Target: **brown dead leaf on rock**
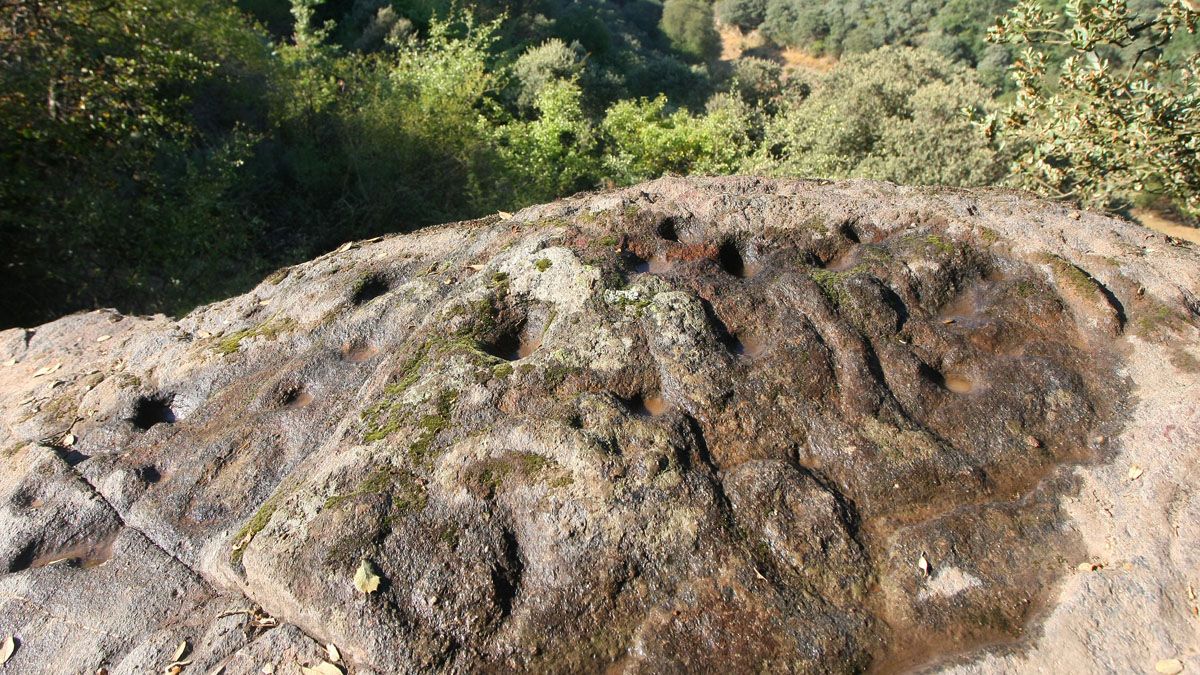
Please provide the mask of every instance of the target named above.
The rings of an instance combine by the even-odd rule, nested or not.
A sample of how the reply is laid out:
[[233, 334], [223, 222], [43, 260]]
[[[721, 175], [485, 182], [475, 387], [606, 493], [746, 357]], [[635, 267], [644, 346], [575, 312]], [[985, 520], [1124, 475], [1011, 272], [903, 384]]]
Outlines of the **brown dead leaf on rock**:
[[1143, 475], [1144, 471], [1140, 466], [1136, 465], [1132, 465], [1128, 471], [1128, 479], [1132, 481], [1137, 479]]
[[16, 648], [15, 638], [11, 635], [8, 635], [0, 646], [0, 666], [6, 663], [12, 656]]

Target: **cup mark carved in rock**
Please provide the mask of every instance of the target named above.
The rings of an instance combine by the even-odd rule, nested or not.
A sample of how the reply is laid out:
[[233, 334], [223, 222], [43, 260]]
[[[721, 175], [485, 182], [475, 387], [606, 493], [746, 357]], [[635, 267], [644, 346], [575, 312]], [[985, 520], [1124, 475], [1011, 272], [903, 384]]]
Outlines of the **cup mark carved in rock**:
[[170, 392], [160, 392], [137, 397], [133, 403], [131, 416], [127, 419], [140, 431], [147, 431], [158, 424], [173, 424], [178, 420], [173, 407], [175, 399], [175, 394]]

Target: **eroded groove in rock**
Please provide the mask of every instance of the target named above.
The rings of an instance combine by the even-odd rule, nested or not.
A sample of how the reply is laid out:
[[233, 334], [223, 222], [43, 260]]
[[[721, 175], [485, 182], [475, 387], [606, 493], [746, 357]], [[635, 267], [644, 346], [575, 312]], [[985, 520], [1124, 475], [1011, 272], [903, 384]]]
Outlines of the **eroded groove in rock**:
[[[71, 593], [97, 594], [83, 565], [62, 571], [33, 565], [43, 552], [65, 551], [124, 522], [203, 577], [214, 593], [249, 597], [296, 635], [278, 629], [282, 645], [334, 642], [355, 670], [752, 671], [766, 663], [801, 671], [901, 670], [995, 644], [1018, 644], [1080, 549], [1058, 503], [1073, 491], [1072, 466], [1097, 461], [1126, 421], [1125, 334], [1172, 349], [1195, 344], [1194, 320], [1131, 252], [1122, 262], [1142, 275], [1132, 281], [1067, 250], [1031, 251], [1006, 238], [1029, 234], [1029, 221], [1079, 222], [1041, 202], [1015, 208], [1007, 195], [906, 191], [884, 185], [675, 179], [528, 209], [510, 220], [484, 219], [341, 248], [241, 297], [202, 308], [178, 321], [87, 314], [0, 336], [0, 356], [18, 363], [0, 373], [4, 447], [13, 449], [3, 489], [0, 553], [16, 581], [60, 574]], [[157, 654], [161, 633], [184, 630], [148, 612], [122, 624], [129, 637], [112, 654]], [[155, 553], [119, 538], [103, 568], [142, 570]], [[64, 471], [78, 471], [118, 516], [62, 486]], [[199, 663], [228, 665], [249, 643], [211, 649], [196, 642]], [[364, 595], [351, 582], [363, 560], [379, 573], [380, 589]], [[185, 627], [195, 639], [216, 626], [215, 609]], [[35, 443], [64, 430], [73, 437], [56, 452]], [[1105, 220], [1090, 233], [1103, 245], [1122, 226]], [[49, 388], [33, 372], [62, 361]], [[17, 622], [15, 605], [3, 605], [0, 618]], [[175, 608], [212, 602], [202, 593]]]

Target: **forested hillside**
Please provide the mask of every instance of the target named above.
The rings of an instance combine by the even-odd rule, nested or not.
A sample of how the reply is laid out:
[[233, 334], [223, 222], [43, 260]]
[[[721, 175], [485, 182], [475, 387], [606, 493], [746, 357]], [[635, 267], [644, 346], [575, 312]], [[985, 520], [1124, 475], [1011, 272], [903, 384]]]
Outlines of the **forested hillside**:
[[[866, 177], [916, 184], [970, 185], [1011, 184], [1109, 209], [1151, 200], [1184, 216], [1200, 212], [1196, 7], [1190, 0], [988, 2], [944, 1], [670, 0], [484, 0], [460, 4], [436, 0], [152, 0], [0, 0], [0, 325], [32, 324], [81, 307], [118, 306], [124, 310], [177, 312], [244, 288], [275, 268], [312, 256], [345, 240], [507, 210], [582, 190], [673, 174], [757, 173], [827, 178]], [[837, 58], [827, 73], [793, 64], [784, 49]], [[757, 47], [723, 56], [722, 33], [755, 35]]]

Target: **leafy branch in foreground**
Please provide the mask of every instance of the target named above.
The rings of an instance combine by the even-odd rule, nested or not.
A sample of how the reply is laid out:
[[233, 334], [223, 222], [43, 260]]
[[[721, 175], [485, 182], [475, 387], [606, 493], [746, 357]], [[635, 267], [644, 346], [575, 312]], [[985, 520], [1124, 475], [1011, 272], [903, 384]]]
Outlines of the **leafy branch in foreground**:
[[[1063, 12], [1049, 11], [1033, 0], [1023, 0], [990, 31], [989, 40], [1024, 47], [1009, 71], [1017, 86], [1015, 101], [982, 121], [986, 133], [1014, 156], [1010, 180], [1020, 186], [1057, 197], [1075, 199], [1087, 205], [1109, 208], [1126, 204], [1137, 194], [1161, 195], [1176, 201], [1192, 214], [1200, 214], [1200, 53], [1171, 47], [1194, 36], [1200, 16], [1200, 2], [1169, 0], [1153, 16], [1135, 14], [1126, 0], [1067, 0]], [[1068, 54], [1054, 77], [1050, 65], [1063, 51]]]

